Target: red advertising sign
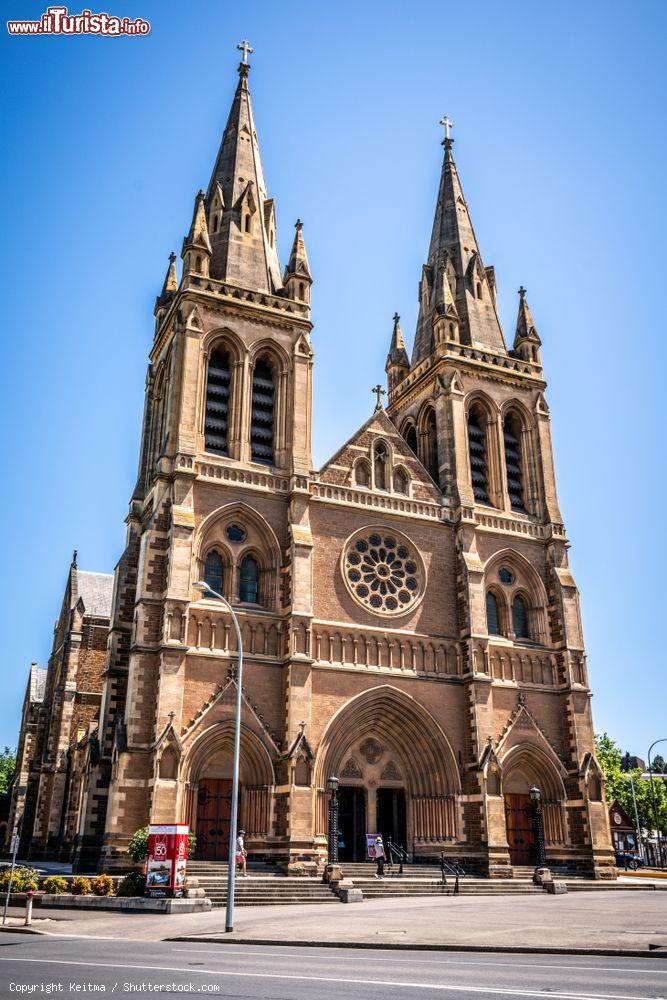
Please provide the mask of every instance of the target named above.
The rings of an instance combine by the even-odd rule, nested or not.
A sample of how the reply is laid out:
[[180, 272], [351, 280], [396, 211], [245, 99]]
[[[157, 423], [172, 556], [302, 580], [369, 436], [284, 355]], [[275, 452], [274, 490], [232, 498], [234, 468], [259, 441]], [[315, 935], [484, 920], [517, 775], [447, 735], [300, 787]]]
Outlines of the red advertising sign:
[[186, 871], [188, 847], [188, 833], [189, 829], [187, 825], [149, 825], [148, 856], [146, 875], [146, 895], [152, 897], [179, 897], [185, 894], [187, 876]]

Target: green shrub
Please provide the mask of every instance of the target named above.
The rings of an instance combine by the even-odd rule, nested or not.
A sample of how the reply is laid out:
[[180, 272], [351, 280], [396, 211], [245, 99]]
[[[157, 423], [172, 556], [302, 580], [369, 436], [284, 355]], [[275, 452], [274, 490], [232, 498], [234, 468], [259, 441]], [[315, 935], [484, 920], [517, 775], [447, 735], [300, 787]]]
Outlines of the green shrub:
[[82, 876], [78, 876], [72, 880], [70, 888], [71, 893], [75, 895], [85, 895], [91, 893], [91, 884], [89, 879]]
[[130, 897], [143, 896], [145, 888], [145, 875], [141, 872], [131, 872], [122, 879], [117, 888], [116, 895], [120, 897]]
[[136, 831], [133, 835], [128, 845], [127, 851], [134, 863], [139, 864], [146, 861], [148, 854], [148, 828], [147, 826]]
[[100, 874], [91, 880], [90, 885], [93, 894], [97, 896], [108, 896], [113, 895], [114, 887], [113, 881], [109, 875], [105, 874]]
[[[18, 892], [37, 891], [39, 886], [38, 874], [34, 869], [23, 867], [15, 867], [12, 883], [12, 892]], [[10, 874], [11, 869], [8, 867], [0, 871], [0, 891], [6, 891], [9, 884]]]
[[42, 889], [45, 893], [54, 895], [66, 893], [69, 887], [68, 882], [65, 878], [56, 875], [45, 878], [42, 883]]

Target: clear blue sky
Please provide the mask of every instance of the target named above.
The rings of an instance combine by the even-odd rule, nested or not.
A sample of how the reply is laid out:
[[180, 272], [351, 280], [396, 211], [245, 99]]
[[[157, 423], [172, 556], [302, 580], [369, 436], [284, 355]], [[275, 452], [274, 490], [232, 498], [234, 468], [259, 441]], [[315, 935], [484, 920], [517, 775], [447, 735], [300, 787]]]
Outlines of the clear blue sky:
[[[135, 476], [146, 361], [153, 330], [152, 310], [171, 249], [180, 250], [198, 187], [206, 185], [236, 82], [236, 42], [247, 36], [255, 48], [250, 82], [268, 186], [277, 204], [280, 249], [284, 263], [297, 215], [302, 218], [314, 279], [315, 461], [319, 464], [367, 418], [373, 402], [368, 388], [383, 377], [393, 311], [413, 338], [418, 276], [427, 251], [441, 158], [439, 119], [446, 111], [455, 122], [455, 154], [485, 262], [496, 266], [501, 314], [508, 337], [513, 333], [519, 284], [524, 283], [543, 344], [561, 504], [572, 546], [572, 567], [581, 592], [596, 724], [640, 756], [651, 739], [667, 736], [664, 651], [664, 395], [665, 71], [667, 8], [664, 3], [564, 2], [355, 2], [302, 4], [105, 0], [100, 9], [151, 21], [147, 39], [2, 38], [2, 201], [3, 351], [0, 391], [4, 437], [2, 515], [5, 567], [1, 577], [2, 634], [0, 742], [14, 744], [29, 662], [45, 664], [73, 547], [83, 569], [111, 571], [123, 547], [126, 506]], [[7, 0], [4, 17], [38, 17], [46, 5]]]

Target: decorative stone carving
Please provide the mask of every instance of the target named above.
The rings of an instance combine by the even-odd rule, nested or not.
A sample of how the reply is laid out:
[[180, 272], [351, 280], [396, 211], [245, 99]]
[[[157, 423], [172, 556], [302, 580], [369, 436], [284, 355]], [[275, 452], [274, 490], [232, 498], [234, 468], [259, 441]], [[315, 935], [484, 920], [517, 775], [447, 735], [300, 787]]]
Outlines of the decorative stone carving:
[[345, 764], [340, 774], [340, 778], [362, 778], [362, 773], [360, 767], [353, 758], [349, 758]]
[[384, 752], [384, 748], [374, 739], [369, 737], [363, 741], [359, 748], [360, 752], [364, 757], [368, 763], [372, 765], [378, 762], [381, 758]]
[[381, 775], [381, 779], [388, 780], [401, 780], [402, 777], [396, 763], [391, 759], [386, 765]]

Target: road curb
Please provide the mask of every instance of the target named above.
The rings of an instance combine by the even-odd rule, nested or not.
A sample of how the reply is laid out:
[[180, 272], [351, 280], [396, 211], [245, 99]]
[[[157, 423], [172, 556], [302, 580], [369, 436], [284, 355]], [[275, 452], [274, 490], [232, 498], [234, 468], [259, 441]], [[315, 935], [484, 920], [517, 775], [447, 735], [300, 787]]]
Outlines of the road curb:
[[7, 933], [14, 933], [43, 936], [45, 932], [31, 927], [21, 926], [14, 927], [6, 925], [0, 925], [0, 931]]
[[161, 939], [170, 942], [201, 943], [223, 945], [252, 945], [288, 947], [322, 948], [401, 951], [469, 952], [524, 954], [581, 955], [607, 957], [630, 957], [667, 959], [667, 947], [659, 946], [655, 949], [571, 948], [528, 946], [476, 945], [454, 944], [410, 944], [406, 942], [357, 942], [349, 941], [279, 940], [264, 938], [249, 938], [229, 936], [218, 938], [184, 935], [180, 935]]

